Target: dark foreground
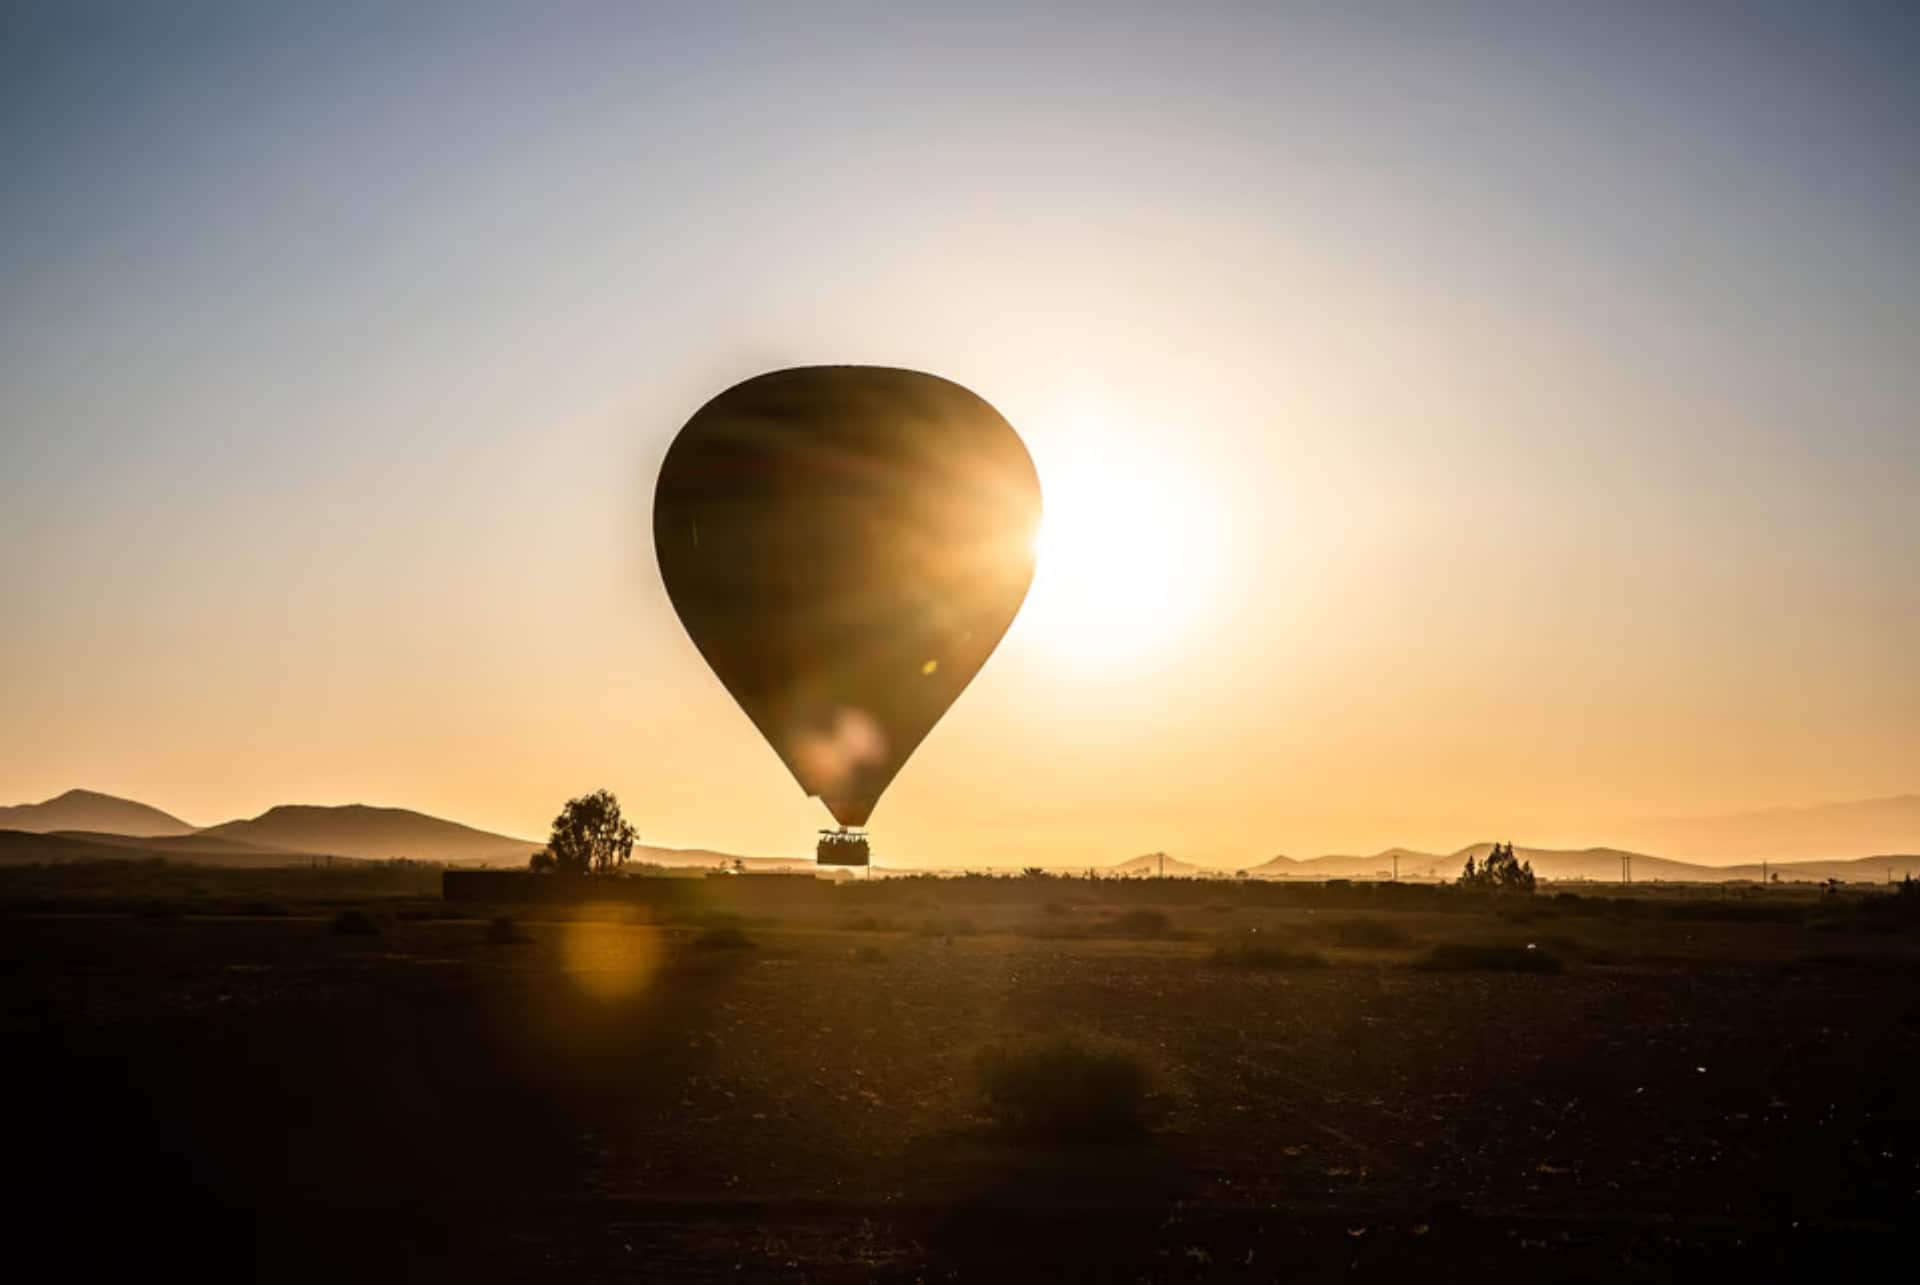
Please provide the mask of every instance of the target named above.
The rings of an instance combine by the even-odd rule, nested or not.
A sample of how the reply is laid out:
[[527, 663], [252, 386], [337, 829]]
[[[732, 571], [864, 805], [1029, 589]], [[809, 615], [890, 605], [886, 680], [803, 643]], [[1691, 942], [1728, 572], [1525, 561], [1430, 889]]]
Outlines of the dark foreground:
[[[1223, 902], [1175, 905], [1169, 924], [1118, 928], [1112, 914], [1058, 883], [959, 916], [926, 889], [884, 914], [647, 924], [640, 908], [523, 910], [512, 934], [416, 899], [368, 904], [375, 933], [335, 932], [332, 905], [220, 906], [221, 914], [17, 913], [0, 924], [0, 1015], [9, 1065], [10, 1166], [28, 1198], [13, 1236], [39, 1268], [67, 1279], [242, 1275], [283, 1279], [962, 1280], [1651, 1279], [1696, 1272], [1758, 1278], [1906, 1279], [1920, 1194], [1920, 944], [1909, 919], [1811, 914], [1783, 922], [1655, 920], [1556, 911], [1347, 913]], [[1010, 1134], [987, 1112], [974, 1078], [974, 1051], [1003, 1037], [1072, 1027], [1136, 1044], [1155, 1076], [1146, 1129], [1068, 1142]], [[1435, 942], [1530, 944], [1565, 965], [1557, 974], [1413, 967]], [[1216, 944], [1260, 937], [1320, 952], [1325, 968], [1247, 968], [1213, 963]]]

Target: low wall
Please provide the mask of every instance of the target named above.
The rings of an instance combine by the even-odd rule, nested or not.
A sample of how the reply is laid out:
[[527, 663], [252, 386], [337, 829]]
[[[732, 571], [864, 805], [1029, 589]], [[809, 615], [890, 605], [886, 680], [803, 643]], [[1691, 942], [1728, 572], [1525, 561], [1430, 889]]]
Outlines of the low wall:
[[519, 870], [448, 870], [442, 873], [442, 894], [445, 901], [474, 904], [579, 904], [593, 902], [617, 902], [673, 910], [728, 909], [746, 911], [826, 904], [833, 891], [833, 883], [803, 874], [719, 875], [706, 877], [608, 876], [567, 875]]

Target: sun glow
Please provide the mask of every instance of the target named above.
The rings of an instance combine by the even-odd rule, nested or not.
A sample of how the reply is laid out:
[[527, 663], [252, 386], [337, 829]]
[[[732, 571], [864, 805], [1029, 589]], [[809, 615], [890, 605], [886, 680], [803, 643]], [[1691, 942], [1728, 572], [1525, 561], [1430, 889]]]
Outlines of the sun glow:
[[1165, 462], [1117, 437], [1083, 431], [1066, 440], [1058, 451], [1043, 454], [1040, 463], [1044, 513], [1035, 544], [1038, 567], [1025, 611], [1035, 635], [1067, 653], [1079, 665], [1099, 666], [1164, 650], [1188, 625], [1215, 575], [1218, 554], [1214, 517]]

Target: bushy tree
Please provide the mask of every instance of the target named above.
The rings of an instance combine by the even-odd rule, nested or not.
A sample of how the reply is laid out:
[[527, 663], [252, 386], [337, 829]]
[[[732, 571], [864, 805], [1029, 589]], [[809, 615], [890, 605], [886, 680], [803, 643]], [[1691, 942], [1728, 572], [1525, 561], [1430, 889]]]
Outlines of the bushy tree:
[[1537, 880], [1529, 862], [1521, 862], [1515, 856], [1512, 843], [1496, 843], [1484, 862], [1477, 865], [1475, 859], [1469, 855], [1458, 883], [1462, 887], [1482, 891], [1533, 894], [1536, 890]]
[[617, 797], [604, 789], [570, 800], [554, 820], [547, 849], [531, 858], [531, 869], [574, 874], [608, 874], [626, 864], [638, 835], [634, 827], [623, 819]]

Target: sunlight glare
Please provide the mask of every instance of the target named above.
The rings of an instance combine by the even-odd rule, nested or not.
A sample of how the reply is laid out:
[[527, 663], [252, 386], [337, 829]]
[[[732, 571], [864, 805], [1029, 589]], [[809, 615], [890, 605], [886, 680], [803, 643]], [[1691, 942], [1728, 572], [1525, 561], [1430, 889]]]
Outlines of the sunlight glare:
[[1036, 636], [1065, 653], [1077, 668], [1100, 666], [1161, 651], [1187, 627], [1213, 577], [1217, 552], [1212, 514], [1164, 463], [1116, 434], [1082, 429], [1040, 459], [1044, 513], [1035, 544], [1038, 565], [1025, 613]]

